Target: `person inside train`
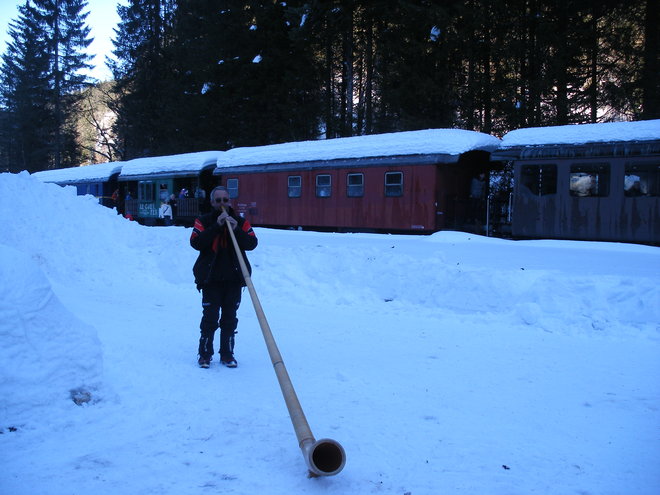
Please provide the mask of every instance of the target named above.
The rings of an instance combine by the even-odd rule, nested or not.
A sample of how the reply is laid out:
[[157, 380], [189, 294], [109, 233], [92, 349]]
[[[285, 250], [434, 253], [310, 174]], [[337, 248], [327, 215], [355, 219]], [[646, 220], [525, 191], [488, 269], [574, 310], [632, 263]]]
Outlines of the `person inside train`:
[[171, 194], [169, 199], [167, 202], [170, 207], [171, 207], [173, 216], [177, 216], [177, 200], [175, 194]]
[[484, 172], [480, 172], [478, 176], [472, 178], [470, 185], [469, 198], [469, 210], [468, 214], [470, 223], [474, 223], [476, 232], [480, 232], [480, 226], [486, 223], [485, 213], [486, 205], [485, 201], [486, 197], [486, 176]]
[[168, 226], [172, 225], [172, 218], [173, 218], [171, 206], [166, 202], [162, 201], [159, 210], [159, 217], [162, 221], [164, 226]]
[[210, 205], [207, 200], [206, 191], [198, 185], [195, 191], [195, 198], [197, 199], [199, 212], [202, 214], [210, 211], [211, 209]]
[[212, 211], [196, 218], [190, 239], [190, 244], [199, 254], [193, 268], [193, 272], [197, 288], [202, 294], [202, 318], [200, 324], [200, 336], [198, 348], [198, 365], [203, 368], [209, 368], [214, 352], [213, 342], [216, 329], [220, 327], [220, 341], [219, 345], [220, 363], [233, 369], [238, 365], [234, 355], [235, 335], [238, 323], [236, 315], [241, 301], [242, 288], [246, 285], [233, 243], [228, 228], [233, 230], [241, 254], [250, 272], [251, 269], [245, 252], [256, 248], [258, 240], [249, 222], [237, 214], [232, 207], [230, 196], [226, 188], [219, 186], [212, 190], [210, 195]]

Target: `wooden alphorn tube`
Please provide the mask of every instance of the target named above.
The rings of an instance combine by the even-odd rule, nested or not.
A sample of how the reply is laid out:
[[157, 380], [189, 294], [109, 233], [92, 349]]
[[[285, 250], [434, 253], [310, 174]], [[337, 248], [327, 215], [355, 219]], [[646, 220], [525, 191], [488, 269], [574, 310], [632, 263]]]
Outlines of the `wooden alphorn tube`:
[[262, 332], [268, 351], [275, 372], [303, 455], [311, 475], [316, 476], [329, 476], [337, 474], [342, 470], [345, 464], [345, 452], [343, 448], [337, 441], [327, 438], [316, 440], [309, 426], [271, 331], [264, 312], [258, 297], [234, 233], [230, 225], [226, 225], [230, 235]]

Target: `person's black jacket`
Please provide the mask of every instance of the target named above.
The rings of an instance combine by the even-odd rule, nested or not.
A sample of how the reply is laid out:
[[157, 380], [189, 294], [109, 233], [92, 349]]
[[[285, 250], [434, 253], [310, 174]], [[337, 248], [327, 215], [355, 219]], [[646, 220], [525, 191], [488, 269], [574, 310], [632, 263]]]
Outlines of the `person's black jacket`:
[[[192, 269], [198, 290], [209, 283], [218, 282], [238, 282], [245, 287], [245, 282], [226, 224], [221, 227], [217, 223], [217, 218], [221, 213], [214, 211], [196, 218], [189, 244], [200, 253]], [[251, 275], [251, 267], [244, 251], [254, 250], [258, 242], [257, 238], [251, 226], [247, 220], [235, 214], [234, 210], [228, 207], [228, 212], [238, 223], [237, 228], [233, 231], [249, 272]]]

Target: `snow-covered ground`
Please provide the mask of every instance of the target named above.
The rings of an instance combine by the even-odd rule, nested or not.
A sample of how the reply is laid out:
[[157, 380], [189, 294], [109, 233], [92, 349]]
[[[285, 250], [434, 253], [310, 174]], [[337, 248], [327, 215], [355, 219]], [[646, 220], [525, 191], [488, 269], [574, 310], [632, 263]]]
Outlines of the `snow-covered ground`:
[[145, 228], [95, 204], [92, 197], [76, 197], [73, 189], [43, 183], [24, 173], [0, 175], [0, 472], [1, 495], [131, 494], [167, 495], [225, 493], [253, 495], [298, 494], [526, 494], [658, 495], [660, 480], [660, 250], [650, 246], [560, 241], [508, 241], [452, 232], [423, 236], [336, 234], [256, 229], [260, 246], [249, 255], [254, 269], [252, 279], [314, 435], [341, 442], [348, 456], [344, 470], [334, 477], [309, 478], [246, 290], [240, 311], [236, 350], [239, 368], [199, 369], [195, 363], [201, 300], [193, 285], [191, 268], [197, 253], [188, 246], [189, 228]]

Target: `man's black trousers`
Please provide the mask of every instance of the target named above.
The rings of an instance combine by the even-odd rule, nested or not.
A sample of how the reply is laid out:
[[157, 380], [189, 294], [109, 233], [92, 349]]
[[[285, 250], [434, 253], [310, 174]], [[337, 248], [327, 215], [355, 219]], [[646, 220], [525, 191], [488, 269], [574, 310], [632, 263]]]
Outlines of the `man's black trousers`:
[[242, 286], [238, 283], [216, 283], [202, 287], [202, 298], [203, 314], [200, 325], [201, 334], [199, 344], [199, 356], [209, 360], [214, 354], [213, 342], [216, 329], [220, 327], [220, 352], [221, 358], [228, 358], [233, 356], [234, 338], [238, 322], [236, 315], [241, 299]]

